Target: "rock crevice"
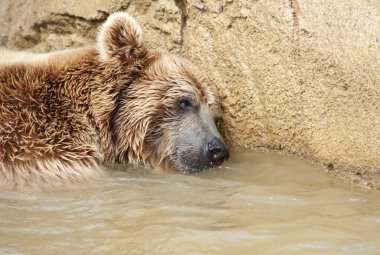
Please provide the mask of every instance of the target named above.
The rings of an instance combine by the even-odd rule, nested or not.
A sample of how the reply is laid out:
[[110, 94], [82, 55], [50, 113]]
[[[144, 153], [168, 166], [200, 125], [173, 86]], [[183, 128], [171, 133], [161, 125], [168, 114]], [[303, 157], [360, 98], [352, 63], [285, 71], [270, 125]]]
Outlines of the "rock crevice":
[[175, 3], [178, 8], [179, 8], [181, 15], [180, 35], [180, 40], [176, 43], [180, 44], [183, 44], [184, 37], [187, 20], [187, 4], [186, 0], [175, 0]]

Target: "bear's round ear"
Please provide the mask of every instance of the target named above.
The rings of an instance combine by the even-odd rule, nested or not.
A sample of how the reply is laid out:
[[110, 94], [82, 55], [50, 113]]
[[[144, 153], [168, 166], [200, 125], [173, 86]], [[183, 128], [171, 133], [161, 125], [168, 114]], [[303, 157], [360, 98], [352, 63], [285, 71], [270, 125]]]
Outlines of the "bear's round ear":
[[132, 61], [136, 59], [144, 57], [146, 53], [146, 48], [143, 41], [143, 33], [141, 28], [134, 18], [123, 12], [116, 12], [108, 17], [105, 23], [100, 28], [98, 33], [97, 42], [99, 54], [102, 60], [111, 60], [116, 59], [121, 60]]

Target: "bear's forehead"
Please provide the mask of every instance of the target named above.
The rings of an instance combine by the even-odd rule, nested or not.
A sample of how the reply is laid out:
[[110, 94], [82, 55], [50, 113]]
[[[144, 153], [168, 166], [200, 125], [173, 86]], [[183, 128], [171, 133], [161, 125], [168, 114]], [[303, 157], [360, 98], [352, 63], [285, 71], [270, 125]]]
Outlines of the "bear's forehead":
[[185, 92], [194, 93], [201, 100], [210, 105], [216, 105], [213, 107], [218, 107], [219, 103], [217, 99], [217, 94], [216, 87], [212, 85], [202, 72], [197, 69], [190, 61], [176, 56], [162, 50], [156, 50], [152, 53], [155, 55], [151, 64], [147, 71], [149, 73], [150, 79], [164, 81], [170, 86], [174, 86], [174, 89]]

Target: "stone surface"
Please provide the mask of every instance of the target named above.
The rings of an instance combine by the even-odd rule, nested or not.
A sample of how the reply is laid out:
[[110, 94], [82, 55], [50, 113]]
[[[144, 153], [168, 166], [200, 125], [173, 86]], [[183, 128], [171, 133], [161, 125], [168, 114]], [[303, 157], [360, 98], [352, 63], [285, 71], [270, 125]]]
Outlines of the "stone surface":
[[266, 148], [280, 150], [312, 159], [325, 165], [327, 172], [346, 178], [362, 186], [380, 188], [380, 6], [377, 0], [345, 0], [339, 1], [287, 0], [226, 0], [220, 1], [202, 0], [144, 1], [120, 0], [20, 0], [16, 1], [1, 1], [0, 6], [0, 45], [10, 48], [41, 52], [86, 45], [94, 42], [98, 25], [102, 23], [110, 13], [119, 10], [127, 11], [137, 19], [145, 32], [145, 37], [151, 46], [165, 48], [190, 59], [208, 73], [211, 80], [218, 86], [225, 113], [225, 133], [230, 145], [248, 148]]

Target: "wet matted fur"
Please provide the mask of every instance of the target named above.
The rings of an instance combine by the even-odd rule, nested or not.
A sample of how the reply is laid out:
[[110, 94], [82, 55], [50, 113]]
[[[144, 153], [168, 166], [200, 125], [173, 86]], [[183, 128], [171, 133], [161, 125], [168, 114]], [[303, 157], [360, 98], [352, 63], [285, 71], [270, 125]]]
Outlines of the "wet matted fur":
[[216, 127], [216, 123], [220, 120], [220, 108], [215, 87], [210, 84], [203, 74], [188, 61], [161, 50], [147, 48], [143, 40], [141, 29], [134, 19], [125, 13], [115, 13], [108, 18], [99, 31], [96, 47], [71, 50], [45, 54], [16, 53], [0, 49], [0, 186], [25, 186], [57, 185], [95, 179], [102, 175], [101, 167], [103, 163], [140, 163], [168, 171], [179, 171], [185, 173], [198, 172], [222, 163], [226, 156], [217, 161], [205, 156], [204, 143], [210, 145], [209, 138], [213, 137], [224, 143]]

